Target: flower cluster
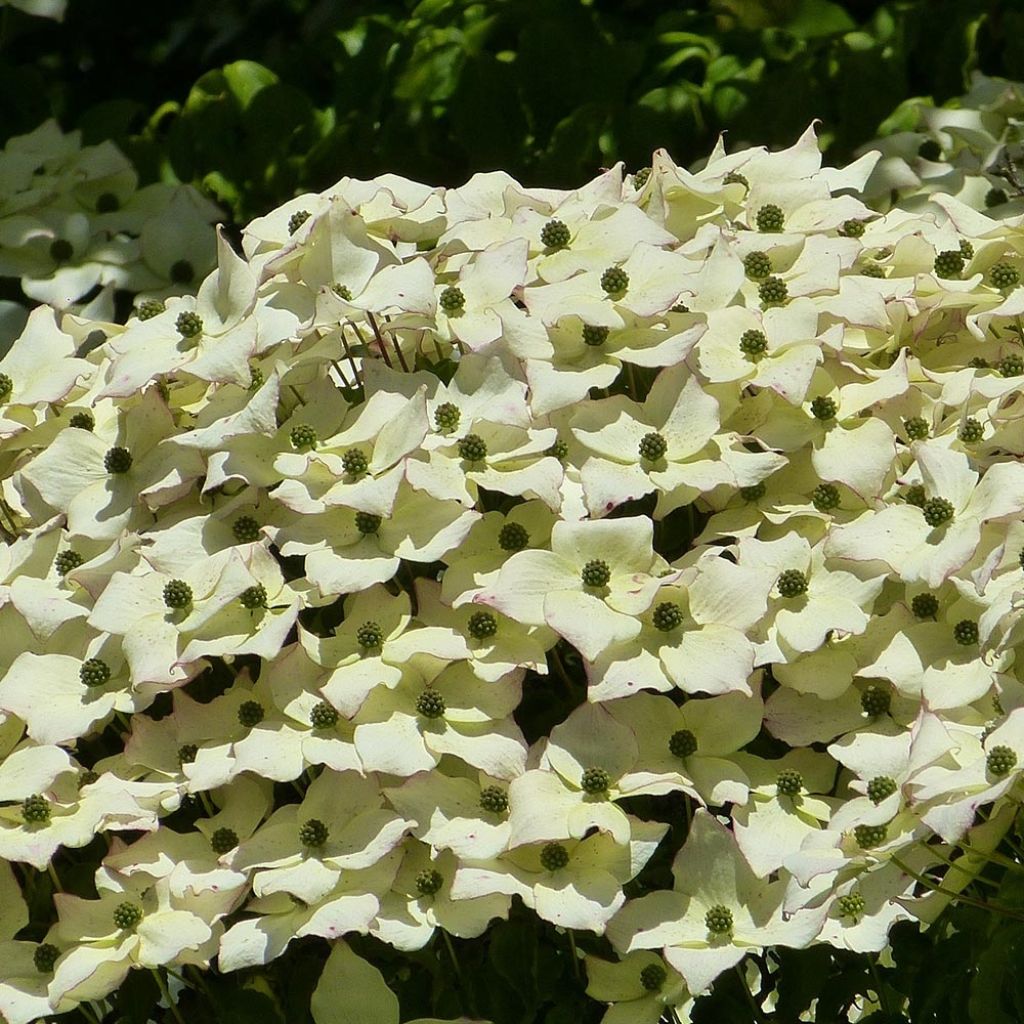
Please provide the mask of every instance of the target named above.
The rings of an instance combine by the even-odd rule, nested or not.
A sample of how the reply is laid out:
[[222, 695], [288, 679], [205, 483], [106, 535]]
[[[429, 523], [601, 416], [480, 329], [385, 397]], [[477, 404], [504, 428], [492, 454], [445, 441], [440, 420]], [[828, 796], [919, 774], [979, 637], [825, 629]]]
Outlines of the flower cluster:
[[1020, 132], [1024, 111], [1024, 85], [973, 71], [970, 91], [938, 108], [929, 99], [915, 98], [906, 100], [886, 122], [891, 133], [862, 147], [861, 152], [880, 151], [882, 156], [864, 187], [864, 197], [876, 207], [896, 203], [908, 210], [920, 210], [932, 194], [949, 194], [978, 209], [989, 209], [998, 217], [1020, 213], [1017, 201], [1024, 193], [1024, 185], [1016, 168], [1024, 154], [1024, 135]]
[[[112, 142], [83, 147], [80, 132], [63, 133], [52, 119], [27, 135], [12, 137], [0, 154], [0, 180], [4, 185], [0, 203], [0, 277], [19, 278], [26, 297], [62, 310], [74, 310], [101, 329], [103, 322], [115, 319], [115, 292], [143, 293], [153, 304], [169, 296], [193, 292], [215, 264], [215, 240], [211, 226], [221, 212], [190, 186], [159, 183], [140, 188], [135, 168]], [[24, 312], [16, 303], [0, 302], [0, 352], [5, 350], [24, 325]], [[59, 6], [47, 0], [38, 11], [56, 17]]]
[[[1024, 678], [1014, 653], [1024, 624], [1022, 218], [995, 219], [944, 193], [915, 210], [877, 214], [858, 196], [879, 155], [827, 170], [810, 129], [787, 151], [716, 149], [696, 173], [656, 151], [648, 174], [628, 175], [618, 165], [576, 190], [529, 189], [499, 171], [446, 191], [388, 175], [300, 196], [245, 228], [239, 252], [221, 236], [216, 269], [192, 296], [169, 296], [117, 327], [38, 309], [0, 366], [3, 547], [0, 562], [0, 857], [45, 869], [57, 851], [107, 837], [93, 899], [59, 894], [56, 923], [41, 945], [10, 939], [0, 967], [0, 1010], [15, 1024], [110, 993], [134, 967], [252, 968], [278, 957], [295, 937], [370, 934], [402, 951], [422, 948], [435, 931], [478, 937], [518, 899], [548, 923], [607, 936], [622, 962], [590, 961], [591, 994], [653, 1022], [667, 1005], [681, 1008], [753, 949], [823, 943], [858, 951], [880, 950], [894, 921], [935, 917], [946, 896], [927, 881], [955, 857], [983, 807], [1000, 823], [1024, 763]], [[569, 692], [571, 709], [528, 743], [522, 714], [527, 689], [540, 701]], [[672, 864], [673, 887], [654, 890], [640, 875], [655, 855]]]

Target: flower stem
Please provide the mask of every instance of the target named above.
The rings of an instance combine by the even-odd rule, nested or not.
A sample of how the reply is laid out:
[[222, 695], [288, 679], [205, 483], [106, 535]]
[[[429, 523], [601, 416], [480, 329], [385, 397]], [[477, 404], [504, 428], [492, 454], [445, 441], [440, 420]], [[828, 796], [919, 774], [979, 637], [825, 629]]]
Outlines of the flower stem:
[[55, 867], [51, 860], [47, 865], [47, 870], [56, 892], [62, 892], [64, 891]]
[[913, 870], [894, 855], [891, 859], [893, 863], [909, 876], [930, 890], [950, 897], [952, 900], [995, 912], [1014, 919], [1024, 921], [1024, 914], [1017, 913], [1010, 908], [996, 902], [977, 899], [965, 895], [960, 892], [945, 888]]
[[161, 972], [158, 968], [151, 968], [154, 975], [163, 1000], [167, 1003], [171, 1012], [178, 1024], [186, 1024], [176, 1004], [171, 997], [167, 985], [166, 980]]
[[871, 975], [882, 1009], [886, 1016], [890, 1017], [893, 1013], [878, 970], [875, 956], [869, 952], [865, 954], [868, 961]]
[[753, 1020], [760, 1024], [765, 1024], [765, 1020], [762, 1011], [758, 1006], [751, 993], [742, 969], [741, 964], [736, 964], [734, 969], [737, 975], [741, 988], [751, 1010], [753, 1016]]
[[579, 981], [581, 977], [580, 973], [579, 958], [574, 935], [572, 929], [567, 929], [567, 933], [570, 949], [570, 953], [572, 964], [574, 978]]

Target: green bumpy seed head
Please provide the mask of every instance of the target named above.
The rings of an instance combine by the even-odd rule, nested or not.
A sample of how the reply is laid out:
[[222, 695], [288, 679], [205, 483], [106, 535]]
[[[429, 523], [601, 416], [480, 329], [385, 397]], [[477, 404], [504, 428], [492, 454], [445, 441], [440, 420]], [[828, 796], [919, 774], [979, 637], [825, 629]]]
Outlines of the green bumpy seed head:
[[740, 184], [749, 189], [749, 181], [742, 173], [735, 171], [730, 171], [723, 177], [723, 186], [733, 184]]
[[179, 579], [173, 579], [166, 584], [163, 589], [163, 599], [166, 606], [172, 609], [184, 609], [193, 603], [193, 593], [189, 583]]
[[955, 513], [954, 505], [947, 499], [940, 497], [934, 497], [925, 501], [922, 507], [922, 513], [927, 524], [932, 527], [937, 527], [952, 520]]
[[46, 797], [40, 794], [33, 794], [24, 799], [22, 805], [22, 817], [27, 824], [42, 824], [50, 821], [51, 813], [50, 804]]
[[460, 440], [457, 447], [460, 458], [468, 462], [479, 462], [486, 458], [488, 451], [487, 445], [483, 438], [474, 433], [470, 433]]
[[833, 398], [826, 396], [818, 396], [812, 400], [810, 407], [813, 417], [821, 421], [827, 421], [835, 418], [837, 411], [837, 404]]
[[859, 238], [865, 233], [866, 225], [864, 221], [859, 219], [847, 219], [837, 231], [842, 237]]
[[262, 722], [265, 716], [265, 710], [263, 706], [259, 701], [253, 700], [249, 700], [242, 703], [238, 711], [238, 719], [241, 725], [248, 728], [254, 727]]
[[925, 139], [920, 145], [918, 149], [918, 156], [924, 159], [932, 162], [936, 162], [940, 160], [942, 156], [942, 149], [938, 142], [933, 139]]
[[0, 373], [0, 402], [7, 402], [13, 390], [13, 380], [7, 373]]
[[929, 436], [930, 430], [928, 422], [922, 417], [912, 417], [904, 421], [904, 428], [909, 440], [914, 441], [924, 440]]
[[962, 619], [956, 623], [953, 629], [953, 635], [956, 643], [962, 646], [971, 646], [976, 645], [979, 641], [979, 631], [977, 622], [969, 619]]
[[863, 849], [870, 849], [878, 846], [885, 842], [888, 834], [886, 825], [859, 825], [854, 828], [854, 837], [858, 845]]
[[998, 367], [1000, 374], [1005, 378], [1014, 377], [1024, 375], [1024, 358], [1016, 354], [1011, 354], [1006, 356], [999, 362]]
[[838, 488], [832, 483], [823, 483], [816, 486], [811, 496], [812, 505], [820, 512], [826, 512], [834, 510], [840, 506], [840, 494]]
[[115, 446], [107, 450], [104, 457], [104, 466], [106, 471], [111, 474], [120, 474], [127, 473], [131, 468], [133, 461], [132, 455], [128, 449], [119, 446]]
[[299, 840], [305, 846], [312, 848], [322, 847], [326, 843], [329, 833], [328, 827], [322, 820], [315, 818], [310, 818], [299, 829]]
[[610, 267], [605, 270], [602, 275], [600, 281], [601, 288], [609, 295], [618, 295], [623, 293], [628, 289], [629, 283], [629, 277], [626, 271], [619, 267]]
[[53, 241], [49, 248], [49, 253], [52, 260], [56, 263], [64, 263], [70, 260], [74, 254], [74, 250], [73, 246], [68, 240], [59, 238]]
[[565, 868], [569, 862], [569, 853], [561, 843], [552, 842], [545, 845], [541, 851], [540, 856], [541, 863], [545, 870], [553, 872]]
[[996, 187], [992, 187], [986, 194], [984, 201], [985, 207], [988, 209], [1007, 202], [1008, 198], [1007, 193], [1002, 188]]
[[179, 259], [172, 264], [169, 270], [169, 276], [172, 282], [177, 284], [184, 285], [190, 284], [195, 279], [195, 269], [189, 261], [184, 259]]
[[463, 310], [465, 306], [465, 297], [461, 289], [456, 286], [448, 286], [441, 293], [439, 299], [439, 303], [442, 309], [449, 315]]
[[764, 332], [754, 329], [750, 329], [743, 332], [739, 342], [739, 349], [749, 360], [756, 361], [767, 353], [769, 345], [768, 340]]
[[876, 264], [865, 264], [859, 271], [860, 275], [876, 279], [883, 279], [886, 277], [885, 268]]
[[939, 608], [939, 599], [933, 594], [925, 592], [914, 596], [911, 602], [912, 611], [916, 618], [921, 619], [935, 618]]
[[715, 935], [724, 935], [730, 933], [733, 927], [733, 915], [730, 909], [720, 904], [712, 907], [706, 912], [705, 923], [708, 931]]
[[434, 412], [434, 418], [435, 428], [440, 432], [446, 433], [455, 430], [459, 425], [461, 417], [460, 409], [454, 403], [448, 402], [444, 402], [437, 406]]
[[69, 427], [85, 430], [89, 432], [93, 432], [95, 425], [95, 417], [89, 410], [81, 410], [72, 415], [68, 423]]
[[873, 719], [889, 712], [891, 705], [891, 692], [887, 689], [873, 684], [866, 687], [861, 695], [861, 702], [862, 710]]
[[746, 276], [754, 280], [759, 280], [767, 278], [771, 275], [773, 269], [770, 257], [762, 251], [753, 251], [743, 258], [743, 265]]
[[668, 445], [666, 439], [658, 432], [649, 432], [639, 442], [638, 449], [640, 458], [649, 461], [657, 461], [665, 456]]
[[320, 729], [326, 729], [333, 728], [337, 723], [339, 719], [339, 713], [331, 704], [326, 701], [320, 701], [310, 710], [310, 721], [313, 728]]
[[681, 759], [693, 755], [697, 750], [697, 739], [694, 733], [686, 728], [675, 731], [670, 738], [668, 746], [670, 752], [673, 756]]
[[969, 359], [968, 366], [975, 369], [985, 369], [989, 368], [989, 363], [984, 357], [976, 356]]
[[211, 849], [218, 855], [224, 855], [237, 847], [239, 843], [239, 837], [235, 831], [227, 827], [217, 828], [210, 838]]
[[432, 688], [427, 688], [418, 695], [415, 706], [418, 714], [427, 719], [439, 719], [445, 714], [446, 704], [442, 695], [436, 690]]
[[98, 658], [89, 658], [82, 663], [79, 672], [80, 681], [88, 688], [94, 688], [105, 685], [111, 677], [111, 670], [106, 662]]
[[770, 203], [761, 207], [757, 212], [755, 219], [757, 230], [762, 233], [778, 233], [782, 231], [785, 223], [784, 213], [778, 205]]
[[503, 814], [508, 810], [509, 802], [506, 791], [497, 786], [488, 786], [481, 790], [480, 799], [480, 805], [483, 810], [496, 814]]
[[243, 607], [249, 610], [253, 610], [261, 608], [266, 608], [268, 597], [265, 587], [261, 584], [257, 584], [245, 589], [240, 595], [239, 600]]
[[232, 531], [236, 541], [239, 543], [252, 543], [258, 541], [260, 534], [260, 528], [259, 523], [254, 517], [247, 515], [241, 515], [234, 520], [232, 526]]
[[143, 910], [136, 904], [128, 901], [124, 901], [116, 906], [111, 917], [116, 928], [123, 930], [128, 930], [136, 927], [143, 917]]
[[742, 499], [748, 502], [754, 502], [765, 496], [767, 489], [767, 485], [762, 481], [756, 484], [739, 488], [739, 493]]
[[803, 781], [802, 774], [797, 770], [789, 768], [781, 770], [778, 774], [776, 783], [777, 795], [794, 796], [799, 795], [803, 788]]
[[866, 901], [863, 895], [858, 892], [852, 892], [842, 896], [837, 899], [837, 906], [840, 916], [845, 917], [856, 918], [860, 916], [866, 908]]
[[515, 552], [525, 549], [529, 542], [529, 533], [521, 524], [513, 522], [507, 522], [501, 528], [498, 535], [498, 545], [504, 552]]
[[989, 269], [988, 280], [991, 286], [1001, 290], [1006, 290], [1016, 287], [1020, 281], [1020, 273], [1012, 264], [1005, 262], [998, 262]]
[[341, 459], [343, 468], [346, 474], [353, 477], [358, 477], [366, 473], [369, 466], [369, 462], [366, 455], [361, 449], [353, 447], [346, 450]]
[[253, 394], [262, 387], [265, 381], [264, 373], [260, 367], [256, 366], [250, 366], [250, 382], [247, 390]]
[[289, 236], [294, 235], [299, 229], [310, 217], [310, 212], [306, 210], [299, 210], [291, 215], [288, 221], [287, 228]]
[[607, 586], [611, 577], [610, 568], [605, 560], [591, 560], [584, 565], [581, 572], [581, 578], [584, 585], [588, 587], [598, 588]]
[[353, 296], [351, 290], [347, 285], [340, 283], [335, 283], [332, 287], [332, 291], [340, 298], [345, 301], [351, 301]]
[[199, 336], [203, 330], [203, 320], [197, 313], [190, 311], [184, 311], [177, 316], [175, 323], [176, 330], [184, 338], [190, 339]]
[[547, 449], [545, 454], [562, 462], [567, 456], [569, 452], [569, 447], [566, 441], [559, 438]]
[[561, 249], [567, 247], [570, 241], [570, 232], [567, 226], [561, 221], [557, 219], [551, 219], [545, 223], [541, 230], [540, 238], [543, 245], [549, 249]]
[[904, 493], [903, 497], [907, 504], [917, 507], [923, 510], [928, 501], [926, 491], [923, 485], [916, 484], [908, 487]]
[[684, 616], [682, 610], [679, 605], [673, 602], [661, 602], [655, 608], [652, 614], [652, 623], [659, 631], [668, 632], [678, 628], [682, 624]]
[[435, 895], [442, 888], [444, 879], [440, 872], [435, 869], [424, 869], [417, 874], [415, 883], [418, 894], [423, 897]]
[[306, 424], [298, 424], [293, 426], [290, 432], [290, 441], [292, 446], [298, 451], [307, 451], [316, 448], [318, 441], [318, 437], [316, 429], [310, 425]]
[[582, 329], [582, 339], [585, 344], [590, 347], [598, 347], [604, 344], [608, 337], [610, 332], [608, 327], [602, 326], [585, 324]]
[[691, 312], [690, 308], [684, 303], [677, 303], [670, 307], [670, 312], [684, 314]]
[[959, 250], [965, 261], [973, 259], [975, 252], [973, 244], [964, 239], [959, 242]]
[[494, 615], [487, 611], [479, 611], [471, 615], [467, 624], [467, 631], [474, 640], [482, 641], [494, 636], [498, 628], [498, 622]]
[[644, 167], [635, 172], [633, 179], [634, 188], [638, 190], [642, 189], [649, 179], [652, 172], [652, 167]]
[[85, 559], [82, 555], [72, 549], [67, 549], [58, 553], [54, 561], [55, 571], [62, 577], [66, 576], [69, 572], [84, 564]]
[[361, 535], [367, 536], [377, 534], [382, 523], [382, 516], [364, 512], [356, 512], [355, 517], [355, 524], [357, 529]]
[[788, 289], [786, 283], [779, 277], [770, 277], [760, 283], [758, 289], [759, 297], [763, 306], [771, 306], [784, 304], [788, 299]]
[[809, 584], [806, 573], [795, 569], [786, 569], [778, 576], [777, 585], [780, 595], [785, 598], [791, 598], [806, 594]]
[[641, 985], [646, 991], [653, 992], [657, 992], [661, 990], [667, 978], [667, 973], [664, 967], [658, 964], [649, 964], [640, 971], [640, 981]]
[[198, 753], [198, 745], [193, 743], [182, 744], [178, 749], [177, 754], [179, 766], [183, 766], [194, 762]]
[[359, 645], [365, 650], [369, 650], [381, 647], [384, 640], [384, 635], [382, 629], [378, 623], [374, 621], [366, 621], [356, 630], [356, 638]]
[[875, 805], [878, 805], [890, 796], [897, 792], [897, 783], [891, 777], [885, 776], [876, 776], [869, 781], [866, 791], [869, 798]]
[[58, 947], [49, 943], [41, 943], [36, 948], [33, 954], [33, 962], [35, 967], [39, 973], [50, 973], [60, 955], [60, 951]]
[[946, 250], [938, 253], [935, 259], [933, 268], [936, 276], [945, 279], [955, 279], [959, 277], [964, 267], [964, 256], [959, 250]]
[[1017, 765], [1017, 755], [1013, 749], [1004, 745], [996, 745], [988, 753], [986, 759], [986, 767], [988, 772], [997, 777], [1002, 777], [1008, 774]]
[[588, 767], [582, 774], [580, 784], [583, 791], [589, 794], [595, 795], [607, 792], [611, 782], [609, 773], [605, 769], [598, 767]]
[[963, 422], [958, 432], [958, 436], [961, 441], [968, 444], [976, 443], [982, 439], [984, 433], [984, 429], [980, 421], [973, 417], [968, 417]]

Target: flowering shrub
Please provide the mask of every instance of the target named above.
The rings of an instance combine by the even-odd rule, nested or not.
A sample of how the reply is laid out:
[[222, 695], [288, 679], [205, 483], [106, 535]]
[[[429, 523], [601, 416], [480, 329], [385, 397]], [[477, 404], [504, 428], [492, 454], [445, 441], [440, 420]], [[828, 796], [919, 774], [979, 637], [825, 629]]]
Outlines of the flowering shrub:
[[[115, 293], [147, 293], [155, 298], [192, 292], [215, 264], [215, 242], [211, 226], [220, 212], [192, 187], [157, 184], [139, 188], [137, 171], [112, 142], [82, 147], [80, 132], [63, 133], [52, 119], [29, 134], [11, 138], [0, 154], [0, 181], [4, 182], [0, 205], [0, 277], [18, 278], [27, 298], [99, 320], [115, 319]], [[0, 351], [5, 351], [24, 326], [25, 314], [20, 304], [0, 301]]]
[[[813, 129], [784, 152], [716, 150], [696, 173], [656, 151], [650, 169], [628, 176], [619, 164], [576, 190], [529, 189], [499, 171], [447, 190], [388, 175], [299, 196], [244, 228], [239, 252], [220, 234], [216, 268], [192, 295], [154, 284], [125, 325], [38, 307], [0, 366], [3, 525], [0, 681], [0, 857], [54, 878], [52, 925], [19, 939], [28, 917], [17, 875], [2, 865], [0, 1011], [14, 1024], [106, 999], [140, 967], [195, 984], [213, 960], [222, 974], [268, 965], [305, 936], [334, 943], [311, 1006], [318, 1024], [354, 1018], [398, 1022], [397, 1000], [349, 943], [364, 935], [410, 955], [439, 935], [473, 940], [523, 907], [548, 925], [584, 936], [589, 990], [612, 1022], [688, 1018], [692, 1002], [751, 952], [824, 944], [861, 953], [882, 951], [896, 921], [933, 921], [1011, 826], [1024, 750], [1024, 690], [1014, 652], [1022, 624], [1022, 228], [939, 191], [913, 209], [877, 214], [859, 197], [880, 156], [873, 151], [844, 169], [823, 168]], [[62, 893], [54, 857], [62, 847], [95, 872], [93, 889]]]

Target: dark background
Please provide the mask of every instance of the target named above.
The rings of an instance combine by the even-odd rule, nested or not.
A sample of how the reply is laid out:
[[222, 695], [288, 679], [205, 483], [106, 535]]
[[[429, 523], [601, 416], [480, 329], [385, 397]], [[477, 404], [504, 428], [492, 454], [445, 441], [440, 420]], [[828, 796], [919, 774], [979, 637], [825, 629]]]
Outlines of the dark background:
[[343, 176], [371, 177], [389, 170], [436, 184], [458, 185], [474, 171], [503, 168], [529, 185], [575, 186], [620, 158], [633, 170], [647, 164], [653, 148], [664, 146], [683, 164], [706, 154], [723, 128], [736, 144], [788, 145], [817, 116], [830, 162], [844, 162], [856, 146], [876, 136], [883, 121], [907, 97], [930, 96], [939, 104], [965, 91], [971, 71], [1024, 79], [1024, 5], [1018, 0], [850, 0], [727, 0], [673, 4], [658, 0], [405, 0], [200, 0], [146, 4], [131, 0], [71, 0], [63, 25], [3, 7], [0, 33], [0, 143], [54, 115], [65, 129], [81, 128], [87, 142], [115, 139], [139, 166], [144, 180], [191, 180], [221, 201], [237, 221], [246, 221], [304, 189], [321, 190]]

